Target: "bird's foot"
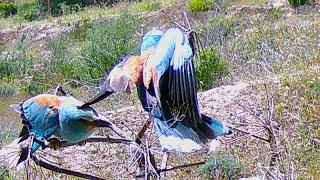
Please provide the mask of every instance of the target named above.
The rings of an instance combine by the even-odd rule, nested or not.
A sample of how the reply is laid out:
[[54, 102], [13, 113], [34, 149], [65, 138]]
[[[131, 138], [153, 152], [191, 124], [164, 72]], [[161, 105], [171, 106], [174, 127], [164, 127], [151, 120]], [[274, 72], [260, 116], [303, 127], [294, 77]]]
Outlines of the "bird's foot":
[[83, 146], [88, 142], [85, 140], [83, 141], [81, 141], [77, 143], [78, 144], [76, 145]]
[[46, 146], [52, 149], [56, 150], [60, 148], [65, 146], [67, 143], [66, 141], [62, 141], [57, 138], [50, 138], [48, 141], [48, 145]]

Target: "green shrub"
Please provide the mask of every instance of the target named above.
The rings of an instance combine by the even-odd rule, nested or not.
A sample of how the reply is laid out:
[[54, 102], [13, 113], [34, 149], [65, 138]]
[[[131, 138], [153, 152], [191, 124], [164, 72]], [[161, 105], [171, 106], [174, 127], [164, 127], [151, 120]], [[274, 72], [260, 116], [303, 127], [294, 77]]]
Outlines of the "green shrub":
[[7, 16], [13, 15], [17, 13], [17, 7], [12, 3], [1, 3], [0, 1], [0, 17], [9, 17]]
[[6, 97], [14, 95], [16, 93], [16, 89], [11, 86], [6, 84], [1, 84], [0, 82], [0, 97]]
[[305, 5], [307, 1], [308, 0], [288, 0], [289, 4], [295, 7], [302, 6], [300, 5]]
[[17, 53], [12, 51], [8, 51], [5, 55], [0, 55], [0, 80], [2, 80], [6, 82], [11, 82], [17, 79], [24, 77], [28, 71], [32, 66], [32, 59], [26, 55], [26, 52], [24, 51]]
[[147, 1], [145, 1], [137, 3], [138, 10], [139, 9], [145, 11], [150, 11], [158, 9], [162, 6], [161, 5], [159, 1], [151, 0]]
[[241, 164], [238, 163], [235, 159], [236, 158], [225, 156], [221, 156], [221, 157], [209, 158], [205, 165], [202, 166], [200, 170], [201, 174], [207, 178], [208, 179], [229, 179], [227, 180], [234, 179], [239, 179], [239, 176], [243, 168]]
[[201, 11], [205, 11], [213, 8], [214, 4], [214, 1], [212, 0], [190, 0], [188, 4], [188, 9], [192, 11], [193, 12]]
[[37, 0], [38, 4], [40, 8], [43, 13], [48, 13], [52, 15], [59, 15], [63, 14], [62, 10], [67, 10], [62, 8], [64, 8], [68, 7], [69, 9], [70, 10], [75, 11], [79, 11], [81, 7], [83, 7], [92, 5], [96, 5], [95, 3], [97, 2], [101, 4], [107, 5], [111, 5], [119, 1], [117, 0], [102, 0], [98, 1], [92, 0]]
[[17, 5], [18, 9], [18, 11], [17, 15], [23, 17], [23, 19], [24, 19], [28, 21], [36, 20], [38, 17], [40, 12], [39, 8], [36, 3], [37, 2], [31, 1], [33, 2], [28, 2], [20, 4]]
[[142, 28], [144, 20], [135, 16], [130, 15], [126, 14], [122, 14], [119, 18], [104, 23], [93, 25], [91, 29], [89, 29], [87, 39], [87, 43], [85, 53], [88, 57], [89, 61], [97, 65], [103, 69], [108, 69], [115, 62], [121, 57], [128, 54], [136, 52], [139, 48], [138, 40], [135, 37], [135, 32], [139, 31]]
[[211, 88], [215, 82], [215, 80], [219, 77], [229, 74], [228, 66], [228, 62], [219, 58], [215, 49], [211, 47], [207, 49], [206, 49], [202, 52], [200, 52], [196, 58], [195, 63], [196, 69], [196, 73], [198, 84], [198, 89], [201, 90], [205, 90]]

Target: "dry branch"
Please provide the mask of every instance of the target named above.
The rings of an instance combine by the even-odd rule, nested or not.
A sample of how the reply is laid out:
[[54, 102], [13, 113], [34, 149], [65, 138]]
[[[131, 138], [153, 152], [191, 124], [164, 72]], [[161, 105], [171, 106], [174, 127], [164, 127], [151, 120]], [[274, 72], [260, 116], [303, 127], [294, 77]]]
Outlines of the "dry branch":
[[229, 125], [229, 129], [230, 128], [237, 131], [250, 135], [251, 135], [251, 136], [256, 138], [267, 142], [270, 143], [270, 139], [267, 139], [259, 136], [251, 133], [252, 132], [248, 132], [235, 127], [230, 127]]
[[[159, 174], [165, 172], [171, 171], [183, 168], [185, 168], [189, 167], [202, 165], [206, 163], [206, 161], [201, 161], [201, 162], [189, 164], [177, 166], [169, 168], [161, 169], [157, 170], [157, 174], [158, 172]], [[136, 178], [139, 178], [144, 177], [144, 174], [139, 174], [141, 175], [137, 175]]]
[[38, 165], [46, 169], [59, 173], [63, 173], [69, 175], [75, 176], [77, 177], [89, 179], [96, 180], [103, 180], [104, 178], [97, 177], [92, 175], [75, 171], [62, 168], [50, 163], [49, 163], [37, 158], [36, 156], [32, 155], [31, 157], [34, 162]]
[[49, 143], [46, 147], [45, 145], [44, 148], [48, 148], [47, 147], [55, 149], [77, 145], [83, 145], [87, 143], [98, 142], [105, 142], [119, 144], [129, 144], [134, 143], [133, 141], [126, 139], [120, 138], [102, 137], [91, 137], [87, 139], [76, 143], [69, 143], [66, 141], [61, 141], [55, 138], [48, 139]]

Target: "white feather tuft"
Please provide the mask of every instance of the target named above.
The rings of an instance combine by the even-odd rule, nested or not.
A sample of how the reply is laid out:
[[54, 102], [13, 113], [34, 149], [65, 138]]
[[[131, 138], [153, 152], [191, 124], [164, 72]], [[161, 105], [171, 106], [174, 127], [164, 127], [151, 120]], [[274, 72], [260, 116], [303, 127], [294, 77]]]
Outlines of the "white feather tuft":
[[170, 150], [174, 150], [180, 152], [193, 152], [201, 149], [202, 148], [199, 144], [194, 141], [190, 139], [182, 139], [178, 137], [171, 136], [167, 136], [161, 135], [159, 138], [160, 143], [162, 147], [163, 148], [170, 151]]
[[215, 140], [211, 140], [209, 143], [209, 151], [212, 152], [213, 152], [219, 149], [221, 145], [221, 142], [219, 140], [213, 139]]

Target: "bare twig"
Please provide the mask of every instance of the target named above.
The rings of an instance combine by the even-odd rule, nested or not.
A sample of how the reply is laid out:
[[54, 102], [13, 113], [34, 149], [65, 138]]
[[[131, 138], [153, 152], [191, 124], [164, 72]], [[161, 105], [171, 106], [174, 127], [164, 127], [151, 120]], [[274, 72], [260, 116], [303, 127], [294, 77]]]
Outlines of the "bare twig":
[[[146, 174], [149, 174], [147, 169], [149, 169], [148, 161], [149, 162], [150, 160], [151, 168], [152, 169], [154, 169], [156, 173], [157, 172], [157, 168], [155, 160], [153, 154], [147, 149], [149, 149], [148, 144], [145, 144], [147, 150], [145, 156], [140, 156], [139, 165], [139, 166], [141, 169], [144, 164], [146, 169], [145, 170]], [[149, 118], [143, 125], [139, 132], [138, 133], [136, 138], [135, 141], [138, 145], [141, 145], [142, 143], [142, 139], [144, 135], [152, 121]], [[148, 159], [145, 159], [146, 158]]]
[[87, 143], [98, 142], [105, 142], [119, 144], [128, 144], [135, 143], [132, 141], [127, 139], [119, 138], [103, 137], [91, 137], [87, 139], [76, 143], [68, 143], [67, 141], [51, 142], [54, 143], [58, 143], [56, 144], [51, 145], [51, 143], [47, 146], [45, 147], [56, 147], [56, 149], [70, 146], [79, 145], [83, 145]]
[[37, 158], [36, 156], [32, 155], [31, 157], [35, 163], [41, 167], [42, 167], [49, 170], [59, 173], [63, 173], [65, 174], [74, 176], [84, 178], [96, 180], [102, 180], [105, 178], [102, 178], [88, 174], [79, 172], [66, 169], [62, 168], [59, 167], [53, 164], [48, 163], [42, 160]]
[[[195, 163], [183, 165], [173, 167], [169, 168], [161, 169], [157, 170], [158, 173], [161, 173], [175, 170], [183, 168], [185, 168], [189, 167], [202, 165], [206, 163], [206, 161], [202, 161], [202, 162]], [[141, 175], [137, 175], [136, 178], [139, 178], [144, 177], [144, 174], [139, 174]]]
[[267, 139], [259, 136], [251, 133], [252, 132], [248, 132], [244, 130], [241, 130], [241, 129], [234, 127], [230, 127], [229, 125], [229, 129], [230, 128], [237, 131], [250, 135], [253, 137], [254, 137], [267, 142], [270, 142], [270, 139]]
[[183, 30], [183, 31], [188, 32], [188, 29], [185, 28], [179, 24], [174, 20], [162, 9], [161, 11], [163, 12], [164, 16], [168, 18], [170, 20], [176, 25]]

